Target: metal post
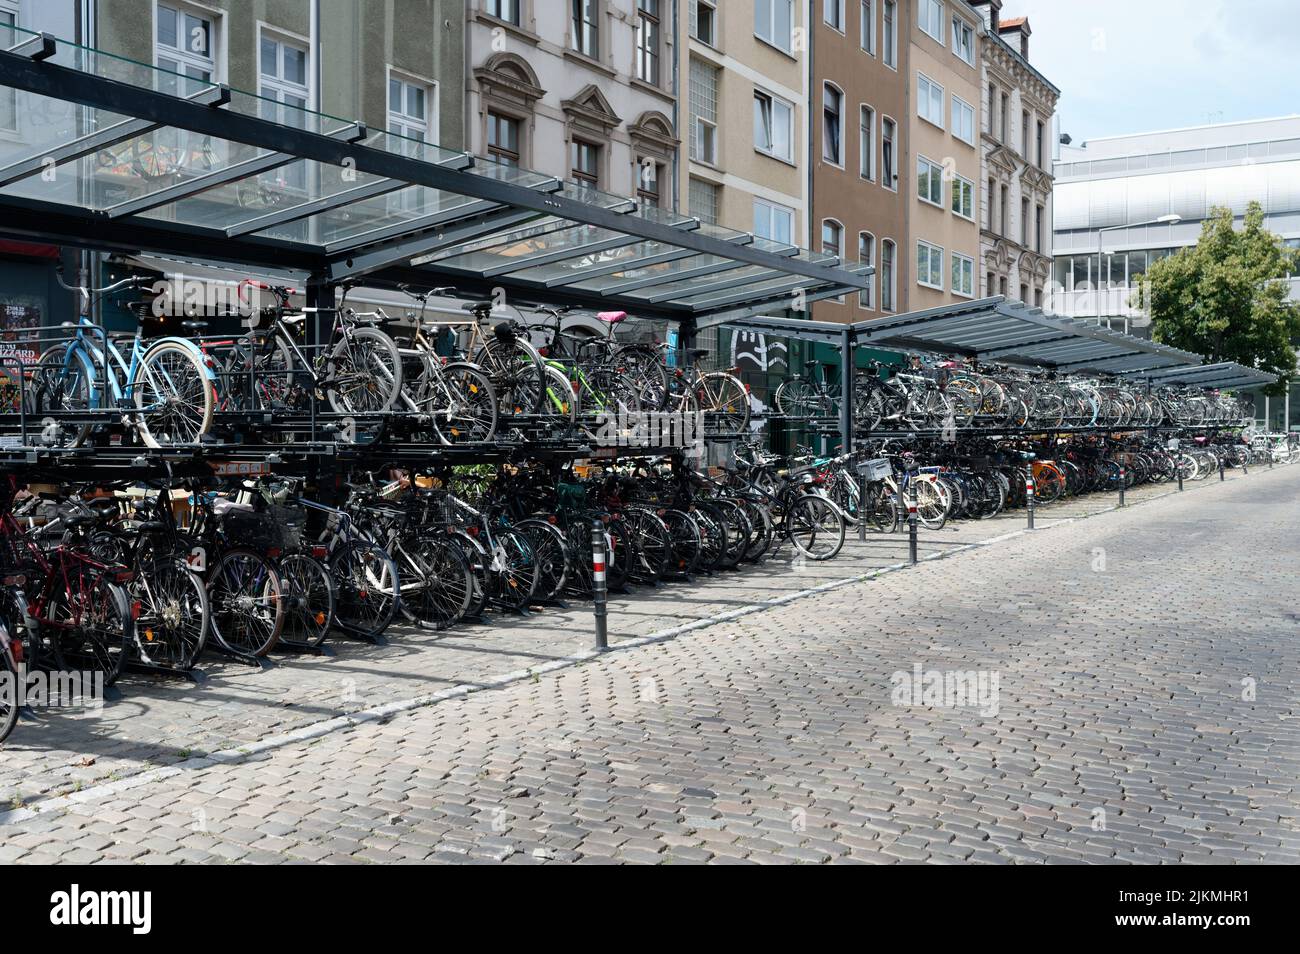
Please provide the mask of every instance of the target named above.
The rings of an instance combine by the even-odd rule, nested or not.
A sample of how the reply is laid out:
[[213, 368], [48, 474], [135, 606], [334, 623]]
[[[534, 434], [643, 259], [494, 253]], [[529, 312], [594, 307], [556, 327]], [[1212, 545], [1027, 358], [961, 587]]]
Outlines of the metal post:
[[918, 521], [915, 482], [915, 476], [909, 477], [907, 499], [908, 513], [909, 559], [911, 564], [916, 564], [918, 560]]
[[1119, 472], [1119, 500], [1118, 507], [1125, 507], [1126, 471], [1126, 467], [1123, 461], [1121, 460]]
[[1176, 458], [1176, 469], [1178, 490], [1183, 492], [1183, 480], [1182, 467]]
[[842, 331], [841, 342], [841, 397], [840, 426], [842, 439], [841, 454], [853, 453], [854, 401], [855, 373], [854, 334], [852, 327], [846, 324]]
[[868, 490], [868, 481], [865, 473], [859, 473], [858, 478], [859, 498], [857, 504], [858, 536], [859, 542], [866, 542], [866, 515], [865, 508]]
[[606, 567], [606, 544], [604, 524], [600, 519], [592, 520], [592, 557], [593, 607], [596, 629], [596, 649], [608, 649], [607, 628], [607, 590]]
[[1034, 477], [1031, 460], [1026, 463], [1025, 472], [1025, 483], [1027, 514], [1027, 529], [1032, 530], [1035, 528], [1035, 486]]
[[1220, 480], [1223, 481], [1226, 479], [1225, 474], [1225, 465], [1223, 456], [1221, 454], [1218, 458], [1218, 465]]

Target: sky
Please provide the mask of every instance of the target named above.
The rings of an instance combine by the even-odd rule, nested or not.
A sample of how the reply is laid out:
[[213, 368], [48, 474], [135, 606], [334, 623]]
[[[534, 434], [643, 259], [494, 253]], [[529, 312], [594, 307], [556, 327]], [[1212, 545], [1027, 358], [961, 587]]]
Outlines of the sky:
[[1058, 107], [1059, 130], [1070, 135], [1075, 146], [1090, 138], [1220, 122], [1300, 114], [1300, 0], [1003, 0], [1002, 20], [1028, 15], [1031, 27], [1030, 62], [1062, 91]]

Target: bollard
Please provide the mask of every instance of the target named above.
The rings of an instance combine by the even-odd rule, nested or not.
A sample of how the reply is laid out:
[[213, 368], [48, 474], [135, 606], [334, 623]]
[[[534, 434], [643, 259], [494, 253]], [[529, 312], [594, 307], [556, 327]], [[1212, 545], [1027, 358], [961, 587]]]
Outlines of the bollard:
[[606, 542], [604, 525], [601, 520], [597, 519], [592, 521], [592, 559], [593, 609], [596, 627], [596, 649], [604, 649], [608, 648], [607, 633], [607, 591], [606, 568]]
[[1126, 471], [1125, 465], [1121, 462], [1119, 473], [1119, 498], [1118, 507], [1125, 507]]
[[1025, 483], [1027, 514], [1027, 529], [1032, 530], [1035, 526], [1035, 490], [1034, 477], [1032, 469], [1032, 462], [1026, 463], [1025, 479]]
[[1183, 475], [1181, 466], [1176, 460], [1176, 470], [1178, 491], [1183, 491]]
[[914, 478], [910, 478], [907, 498], [908, 504], [909, 559], [911, 564], [916, 564], [918, 560], [918, 521], [916, 497]]
[[1247, 466], [1248, 462], [1247, 457], [1243, 453], [1242, 460], [1242, 465], [1243, 475], [1248, 475], [1248, 468]]
[[859, 495], [857, 504], [858, 538], [861, 543], [866, 541], [866, 506], [868, 491], [868, 482], [865, 474], [860, 474], [858, 483]]
[[1218, 465], [1220, 480], [1223, 481], [1226, 479], [1225, 474], [1225, 463], [1223, 458], [1221, 455], [1218, 459]]

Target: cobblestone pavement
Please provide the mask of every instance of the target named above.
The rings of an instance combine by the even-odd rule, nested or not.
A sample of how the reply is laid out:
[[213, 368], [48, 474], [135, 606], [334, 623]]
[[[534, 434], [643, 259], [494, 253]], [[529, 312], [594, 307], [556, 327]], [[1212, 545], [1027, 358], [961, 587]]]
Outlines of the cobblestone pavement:
[[[12, 811], [0, 826], [0, 860], [281, 861], [507, 860], [660, 861], [1300, 861], [1299, 745], [1295, 719], [1300, 653], [1295, 644], [1300, 467], [1199, 485], [1181, 495], [1156, 487], [1130, 496], [1150, 503], [1072, 523], [1115, 502], [1092, 497], [1043, 511], [1038, 534], [1014, 536], [909, 570], [848, 584], [674, 638], [335, 731], [328, 718], [453, 686], [489, 685], [504, 674], [569, 656], [590, 644], [589, 611], [579, 606], [454, 635], [400, 634], [383, 647], [345, 646], [329, 658], [296, 658], [260, 672], [222, 664], [199, 686], [131, 679], [99, 718], [21, 724], [3, 752], [5, 784], [40, 811]], [[614, 635], [626, 640], [897, 563], [904, 543], [877, 538], [854, 544], [834, 563], [799, 571], [787, 565], [634, 595], [612, 606]], [[976, 672], [999, 680], [996, 706], [896, 705], [896, 681], [916, 668]], [[1019, 514], [926, 536], [927, 555], [999, 537], [1024, 524]], [[302, 736], [257, 753], [258, 741], [289, 729]]]

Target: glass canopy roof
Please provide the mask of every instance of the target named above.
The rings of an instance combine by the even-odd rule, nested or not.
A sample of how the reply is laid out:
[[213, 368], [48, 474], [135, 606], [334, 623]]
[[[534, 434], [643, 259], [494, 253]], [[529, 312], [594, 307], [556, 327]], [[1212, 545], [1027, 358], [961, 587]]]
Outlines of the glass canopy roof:
[[294, 107], [19, 28], [0, 26], [0, 234], [98, 249], [185, 254], [229, 262], [298, 268], [324, 283], [365, 276], [367, 283], [453, 284], [469, 293], [502, 286], [528, 299], [632, 311], [643, 316], [693, 320], [709, 315], [770, 312], [868, 287], [871, 268], [738, 232], [544, 175]]

